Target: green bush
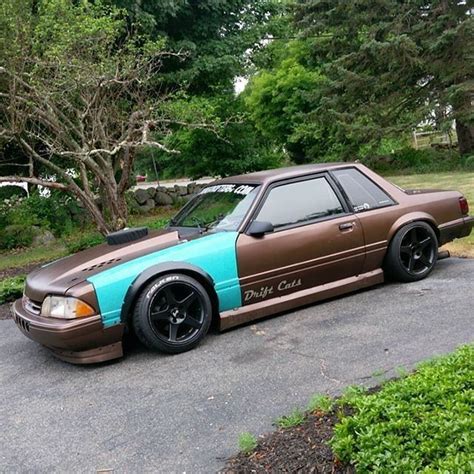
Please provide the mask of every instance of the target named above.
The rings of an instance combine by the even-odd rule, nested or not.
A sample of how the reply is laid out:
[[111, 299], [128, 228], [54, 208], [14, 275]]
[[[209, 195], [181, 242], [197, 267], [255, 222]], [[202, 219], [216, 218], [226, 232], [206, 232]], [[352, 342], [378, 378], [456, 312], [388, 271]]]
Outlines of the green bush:
[[421, 365], [413, 375], [385, 384], [379, 392], [371, 395], [356, 394], [345, 402], [355, 410], [355, 415], [343, 417], [335, 429], [335, 434], [331, 444], [336, 454], [341, 460], [355, 464], [357, 472], [389, 472], [394, 473], [417, 472], [473, 472], [474, 424], [473, 420], [474, 406], [474, 346], [464, 346], [449, 356]]
[[42, 196], [36, 192], [25, 198], [14, 197], [2, 202], [1, 207], [2, 213], [8, 224], [29, 224], [47, 228], [58, 236], [70, 230], [74, 225], [72, 215], [77, 214], [81, 212], [75, 201], [63, 193], [57, 191], [51, 192], [49, 196]]
[[466, 164], [457, 151], [453, 149], [442, 149], [434, 148], [416, 149], [409, 147], [405, 147], [392, 152], [394, 153], [364, 158], [362, 161], [370, 167], [379, 172], [385, 173], [390, 172], [418, 173], [439, 172], [445, 172], [466, 169]]
[[57, 236], [60, 236], [71, 231], [74, 226], [71, 214], [70, 206], [74, 204], [72, 199], [63, 193], [58, 191], [52, 191], [49, 196], [42, 196], [37, 193], [31, 194], [28, 199], [23, 200], [22, 204], [17, 211], [27, 215], [30, 219], [34, 220], [36, 224], [49, 229]]
[[0, 201], [14, 197], [23, 197], [27, 196], [27, 193], [25, 189], [21, 187], [17, 186], [9, 185], [5, 185], [7, 186], [1, 186], [0, 189]]
[[463, 168], [468, 171], [474, 171], [474, 155], [470, 155], [463, 157]]
[[0, 231], [0, 249], [11, 249], [21, 247], [26, 247], [30, 246], [36, 233], [35, 229], [33, 226], [26, 224], [27, 225], [19, 224], [12, 224], [14, 225], [9, 225]]
[[23, 276], [18, 276], [4, 279], [0, 281], [0, 304], [2, 304], [13, 301], [18, 298], [22, 297], [26, 275], [21, 275]]

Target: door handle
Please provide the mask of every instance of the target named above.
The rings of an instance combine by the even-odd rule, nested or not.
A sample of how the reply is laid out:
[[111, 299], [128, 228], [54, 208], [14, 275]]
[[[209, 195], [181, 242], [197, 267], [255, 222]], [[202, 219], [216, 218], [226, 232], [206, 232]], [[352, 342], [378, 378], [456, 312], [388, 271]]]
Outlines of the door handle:
[[349, 222], [350, 223], [344, 223], [339, 225], [339, 229], [342, 231], [345, 230], [349, 230], [353, 228], [354, 226], [354, 224]]

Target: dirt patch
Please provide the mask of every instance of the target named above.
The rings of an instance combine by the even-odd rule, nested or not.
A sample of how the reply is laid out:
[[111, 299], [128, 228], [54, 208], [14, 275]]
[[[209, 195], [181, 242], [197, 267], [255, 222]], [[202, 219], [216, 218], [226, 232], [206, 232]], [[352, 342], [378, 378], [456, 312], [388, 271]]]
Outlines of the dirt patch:
[[33, 263], [19, 267], [9, 268], [0, 270], [0, 280], [10, 277], [13, 277], [27, 274], [37, 267], [43, 263], [39, 262], [41, 263], [35, 262], [37, 263]]
[[0, 305], [0, 320], [4, 320], [12, 318], [11, 317], [11, 310], [10, 308], [12, 303], [5, 303], [7, 304]]
[[346, 474], [355, 472], [354, 467], [337, 460], [328, 443], [333, 435], [333, 429], [339, 418], [334, 411], [329, 413], [317, 412], [308, 415], [304, 423], [292, 428], [280, 429], [263, 437], [258, 443], [256, 450], [248, 455], [240, 453], [228, 460], [224, 469], [220, 472], [225, 474], [236, 473], [292, 472], [309, 473], [333, 473]]

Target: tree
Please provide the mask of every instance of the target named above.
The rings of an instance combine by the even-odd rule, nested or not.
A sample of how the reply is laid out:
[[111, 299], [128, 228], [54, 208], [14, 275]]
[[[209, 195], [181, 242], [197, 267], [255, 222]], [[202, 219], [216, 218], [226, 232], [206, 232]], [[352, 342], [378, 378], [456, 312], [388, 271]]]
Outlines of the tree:
[[258, 47], [260, 39], [266, 34], [269, 21], [273, 14], [279, 10], [281, 1], [267, 0], [111, 0], [113, 4], [127, 9], [130, 26], [154, 37], [165, 37], [170, 51], [187, 51], [187, 57], [182, 61], [171, 57], [164, 63], [162, 71], [167, 86], [171, 88], [184, 84], [192, 95], [203, 94], [214, 96], [216, 93], [233, 92], [233, 80], [243, 73], [250, 51]]
[[153, 37], [157, 35], [165, 37], [169, 49], [175, 52], [184, 51], [188, 53], [184, 59], [179, 61], [172, 57], [164, 61], [162, 69], [163, 81], [159, 86], [171, 90], [185, 87], [187, 95], [184, 105], [179, 100], [173, 102], [183, 122], [193, 121], [196, 109], [210, 121], [221, 124], [222, 133], [218, 134], [208, 129], [183, 128], [164, 138], [164, 144], [181, 151], [179, 155], [165, 154], [157, 150], [140, 153], [136, 168], [154, 175], [153, 156], [162, 176], [191, 176], [235, 174], [277, 165], [281, 156], [255, 129], [244, 110], [241, 99], [235, 97], [234, 82], [236, 77], [245, 75], [252, 64], [251, 58], [254, 51], [261, 48], [261, 39], [267, 35], [273, 24], [272, 19], [282, 9], [281, 1], [267, 0], [185, 0], [179, 1], [159, 0], [113, 0], [114, 4], [127, 9], [130, 24]]
[[133, 35], [126, 28], [126, 18], [123, 11], [96, 1], [72, 2], [68, 0], [5, 0], [0, 11], [0, 22], [2, 26], [0, 80], [1, 137], [4, 141], [16, 143], [28, 157], [41, 166], [40, 172], [33, 176], [1, 176], [0, 181], [22, 181], [65, 191], [76, 197], [88, 211], [101, 232], [106, 233], [123, 227], [127, 220], [126, 191], [129, 187], [136, 150], [145, 147], [154, 147], [168, 153], [175, 153], [155, 138], [170, 135], [176, 125], [166, 104], [174, 98], [172, 94], [160, 91], [160, 70], [164, 60], [173, 57], [180, 61], [186, 54], [167, 50], [164, 39], [151, 40], [145, 35]]
[[[137, 165], [141, 166], [144, 172], [154, 175], [152, 157], [159, 169], [164, 171], [164, 176], [185, 176], [195, 178], [206, 176], [226, 176], [276, 167], [281, 163], [282, 154], [273, 144], [256, 132], [252, 122], [246, 113], [242, 95], [238, 96], [222, 94], [214, 97], [193, 97], [182, 106], [183, 119], [186, 123], [195, 121], [193, 110], [205, 115], [207, 122], [218, 124], [219, 133], [212, 129], [187, 127], [177, 130], [166, 138], [164, 143], [167, 147], [180, 150], [180, 156], [171, 155], [156, 149], [145, 154], [142, 159], [137, 160]], [[178, 116], [181, 114], [175, 110], [173, 115]], [[173, 106], [178, 107], [179, 102], [175, 102]]]
[[319, 160], [331, 152], [334, 146], [334, 131], [325, 116], [312, 115], [320, 95], [327, 81], [319, 68], [315, 68], [308, 64], [307, 60], [309, 53], [307, 42], [293, 39], [286, 42], [277, 39], [267, 47], [267, 60], [259, 59], [266, 64], [266, 68], [259, 70], [251, 79], [244, 94], [246, 106], [251, 119], [261, 134], [281, 149], [286, 151], [294, 163], [302, 163]]
[[297, 0], [295, 8], [295, 19], [297, 27], [312, 45], [311, 56], [314, 64], [322, 65], [329, 80], [324, 99], [320, 103], [316, 112], [323, 113], [346, 132], [348, 137], [359, 144], [371, 139], [379, 140], [383, 135], [398, 133], [427, 120], [439, 125], [455, 120], [460, 153], [474, 153], [474, 115], [473, 111], [474, 91], [474, 57], [471, 50], [474, 39], [474, 18], [472, 14], [474, 4], [473, 0], [382, 0], [375, 2], [364, 0]]

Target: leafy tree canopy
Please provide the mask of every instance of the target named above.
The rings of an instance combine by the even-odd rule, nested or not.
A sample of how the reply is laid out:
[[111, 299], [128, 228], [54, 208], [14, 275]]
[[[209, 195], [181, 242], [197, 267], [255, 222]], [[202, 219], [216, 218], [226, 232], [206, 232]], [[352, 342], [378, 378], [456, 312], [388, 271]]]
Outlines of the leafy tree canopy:
[[180, 127], [165, 139], [165, 145], [169, 148], [181, 150], [179, 155], [172, 155], [153, 149], [143, 150], [137, 164], [137, 169], [151, 176], [155, 176], [155, 165], [160, 178], [183, 176], [194, 178], [205, 176], [225, 176], [280, 166], [284, 154], [271, 141], [255, 132], [255, 128], [248, 116], [241, 96], [217, 95], [213, 97], [186, 97], [169, 104], [173, 109], [173, 115], [181, 117], [182, 123], [197, 123], [204, 117], [208, 123], [218, 124], [218, 128], [212, 129], [201, 127]]
[[242, 74], [246, 59], [253, 48], [258, 47], [258, 42], [265, 34], [269, 18], [280, 8], [279, 3], [271, 0], [113, 0], [114, 4], [127, 10], [131, 27], [155, 37], [165, 37], [171, 50], [186, 52], [186, 58], [183, 62], [172, 59], [166, 62], [163, 72], [167, 72], [168, 85], [173, 86], [177, 84], [186, 85], [191, 93], [213, 93], [224, 90], [232, 91], [234, 78]]
[[470, 0], [380, 0], [373, 2], [366, 0], [297, 0], [294, 12], [297, 28], [311, 45], [311, 58], [316, 68], [322, 65], [329, 82], [325, 94], [316, 111], [323, 114], [343, 128], [352, 141], [361, 143], [372, 138], [378, 140], [385, 134], [413, 128], [426, 119], [438, 127], [447, 126], [455, 118], [460, 151], [471, 154], [474, 150], [474, 115], [473, 111], [474, 89], [474, 57], [471, 50], [474, 40], [474, 2]]

